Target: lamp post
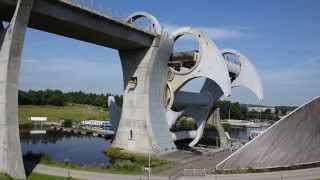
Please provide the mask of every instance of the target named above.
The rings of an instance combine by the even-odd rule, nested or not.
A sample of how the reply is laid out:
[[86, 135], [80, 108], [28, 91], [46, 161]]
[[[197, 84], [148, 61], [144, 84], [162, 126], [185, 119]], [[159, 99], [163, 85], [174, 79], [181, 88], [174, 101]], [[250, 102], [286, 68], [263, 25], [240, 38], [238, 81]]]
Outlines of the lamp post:
[[155, 153], [160, 153], [160, 147], [157, 145], [153, 145], [151, 150], [150, 152], [150, 149], [148, 152], [148, 180], [151, 180], [151, 155], [151, 151], [154, 152]]
[[150, 180], [151, 176], [151, 156], [150, 158], [151, 154], [149, 150], [148, 155], [148, 180]]

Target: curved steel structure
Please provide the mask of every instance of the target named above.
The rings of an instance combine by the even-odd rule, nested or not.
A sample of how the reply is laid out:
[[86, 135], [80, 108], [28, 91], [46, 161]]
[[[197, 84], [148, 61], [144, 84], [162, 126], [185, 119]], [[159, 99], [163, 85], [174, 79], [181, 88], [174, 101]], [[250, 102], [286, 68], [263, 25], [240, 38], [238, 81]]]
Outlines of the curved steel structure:
[[147, 18], [149, 20], [151, 29], [150, 30], [150, 31], [155, 33], [161, 35], [162, 31], [162, 28], [157, 18], [150, 14], [146, 12], [136, 12], [132, 14], [127, 17], [126, 22], [130, 24], [131, 24], [137, 20], [137, 19], [142, 18]]
[[[179, 29], [171, 35], [166, 46], [170, 44], [170, 48], [163, 52], [161, 58], [156, 59], [140, 60], [139, 57], [147, 56], [149, 51], [153, 52], [155, 48], [162, 48], [161, 45], [152, 47], [147, 51], [140, 52], [136, 51], [125, 52], [119, 51], [123, 67], [125, 80], [124, 101], [123, 111], [121, 117], [116, 137], [113, 145], [119, 147], [133, 151], [144, 152], [156, 152], [165, 153], [177, 150], [173, 142], [177, 140], [188, 139], [192, 139], [189, 146], [195, 146], [202, 137], [204, 130], [206, 121], [212, 116], [214, 104], [223, 96], [231, 96], [231, 88], [241, 86], [246, 87], [253, 91], [259, 99], [263, 99], [263, 93], [260, 78], [254, 67], [246, 57], [234, 50], [227, 49], [221, 51], [214, 42], [198, 29], [190, 27], [185, 27]], [[186, 35], [191, 35], [199, 42], [199, 49], [191, 52], [174, 52], [173, 45], [179, 38]], [[192, 118], [195, 122], [197, 126], [197, 130], [174, 132], [170, 132], [176, 122], [182, 116], [187, 116]], [[163, 31], [158, 20], [150, 14], [139, 12], [129, 16], [127, 20], [129, 22], [141, 17], [146, 17], [150, 22], [152, 27], [156, 27], [155, 31], [159, 33]], [[181, 88], [192, 80], [198, 78], [206, 78], [200, 92], [189, 92], [181, 91]], [[231, 54], [239, 58], [239, 62], [235, 63], [231, 62], [224, 58], [224, 54]], [[140, 106], [144, 105], [143, 97], [149, 99], [154, 99], [144, 106], [145, 109], [135, 107], [136, 103]], [[140, 97], [138, 102], [138, 94], [134, 94], [141, 91], [147, 93]], [[136, 124], [140, 121], [144, 126], [133, 126], [132, 123]], [[131, 136], [136, 132], [140, 132], [134, 137]], [[143, 73], [140, 72], [139, 68], [143, 69]], [[149, 77], [154, 77], [151, 82]], [[141, 90], [140, 85], [145, 86]]]
[[[261, 81], [260, 77], [257, 72], [255, 67], [253, 65], [248, 59], [248, 58], [243, 55], [239, 52], [235, 50], [231, 49], [224, 49], [220, 52], [222, 52], [222, 54], [232, 54], [238, 57], [240, 62], [240, 70], [237, 75], [235, 79], [231, 84], [232, 88], [241, 86], [250, 89], [256, 95], [258, 99], [262, 100], [263, 98], [263, 90]], [[231, 70], [231, 66], [228, 66]], [[232, 69], [236, 69], [234, 68], [233, 68]]]
[[[174, 92], [174, 97], [172, 98], [174, 102], [172, 106], [167, 109], [167, 119], [169, 126], [173, 126], [178, 118], [183, 115], [191, 117], [194, 119], [197, 125], [197, 129], [189, 132], [173, 132], [173, 139], [177, 140], [190, 138], [194, 140], [188, 146], [193, 146], [197, 144], [201, 138], [203, 134], [205, 123], [212, 113], [213, 106], [222, 95], [229, 96], [231, 92], [230, 87], [244, 86], [252, 90], [256, 94], [259, 99], [263, 99], [262, 85], [259, 77], [254, 67], [245, 56], [234, 50], [229, 50], [229, 49], [220, 51], [214, 43], [198, 30], [193, 28], [187, 27], [189, 28], [182, 28], [173, 33], [174, 40], [186, 34], [191, 34], [196, 37], [199, 43], [199, 49], [196, 56], [191, 53], [184, 53], [184, 62], [187, 55], [188, 55], [196, 61], [194, 66], [187, 71], [181, 72], [177, 72], [174, 68], [170, 67], [170, 71], [174, 75], [168, 80], [168, 84]], [[179, 91], [184, 84], [197, 77], [205, 77], [206, 79], [200, 92], [198, 93], [185, 92]], [[239, 57], [240, 62], [237, 64], [227, 61], [223, 55], [229, 53]], [[184, 106], [179, 112], [174, 112], [171, 108], [174, 106]], [[233, 73], [234, 77], [230, 77], [230, 73]], [[174, 60], [178, 59], [176, 55]]]

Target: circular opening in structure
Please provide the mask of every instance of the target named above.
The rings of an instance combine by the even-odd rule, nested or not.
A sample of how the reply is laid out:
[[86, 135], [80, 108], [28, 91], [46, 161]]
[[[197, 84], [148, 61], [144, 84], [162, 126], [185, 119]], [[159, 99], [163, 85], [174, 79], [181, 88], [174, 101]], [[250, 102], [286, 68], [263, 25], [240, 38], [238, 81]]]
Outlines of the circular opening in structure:
[[232, 63], [240, 65], [240, 63], [239, 56], [236, 55], [232, 53], [223, 53], [223, 55], [224, 59]]
[[146, 31], [154, 31], [155, 29], [154, 25], [155, 26], [148, 18], [142, 16], [140, 17], [139, 17], [133, 20], [132, 25], [133, 25], [138, 28]]
[[185, 74], [189, 73], [194, 70], [194, 68], [198, 65], [200, 58], [200, 45], [198, 39], [194, 35], [190, 34], [183, 34], [176, 39], [174, 45], [174, 51], [168, 63], [168, 65], [172, 70], [174, 73], [181, 74]]
[[231, 79], [231, 81], [235, 80], [238, 75], [239, 75], [240, 71], [241, 63], [239, 58], [240, 57], [232, 53], [230, 53], [226, 52], [228, 53], [223, 53], [223, 56], [227, 63], [226, 62], [229, 73], [229, 75]]
[[177, 119], [175, 124], [172, 126], [171, 131], [173, 132], [186, 131], [195, 130], [197, 129], [197, 125], [194, 118], [190, 116], [184, 115], [181, 116]]
[[[191, 102], [188, 104], [184, 103], [186, 102], [180, 102], [181, 98], [184, 99], [184, 96], [177, 97], [177, 92], [181, 91], [195, 93], [200, 93], [201, 90], [205, 82], [206, 78], [202, 77], [197, 77], [199, 78], [194, 78], [187, 81], [175, 91], [173, 101], [171, 107], [168, 107], [173, 111], [177, 112], [181, 111], [187, 107], [194, 106], [196, 105]], [[190, 98], [188, 97], [187, 97], [185, 98]]]
[[199, 93], [201, 90], [205, 82], [206, 78], [204, 77], [196, 77], [198, 78], [194, 78], [188, 81], [184, 84], [182, 85], [184, 86], [181, 86], [180, 90], [183, 91]]

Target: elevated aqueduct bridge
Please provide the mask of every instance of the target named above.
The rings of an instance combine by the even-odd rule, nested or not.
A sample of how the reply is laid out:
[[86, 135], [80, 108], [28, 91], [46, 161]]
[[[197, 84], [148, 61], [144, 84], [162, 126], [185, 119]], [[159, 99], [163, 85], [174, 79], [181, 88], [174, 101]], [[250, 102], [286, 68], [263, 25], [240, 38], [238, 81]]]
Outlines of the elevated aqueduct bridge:
[[[0, 172], [6, 173], [15, 178], [25, 178], [25, 174], [22, 160], [19, 136], [17, 108], [18, 108], [18, 85], [21, 56], [26, 29], [29, 27], [118, 50], [122, 66], [124, 83], [123, 94], [123, 105], [121, 110], [116, 105], [113, 98], [108, 99], [113, 124], [116, 129], [116, 135], [112, 145], [132, 151], [145, 153], [149, 152], [159, 154], [171, 152], [177, 150], [174, 141], [188, 138], [193, 139], [189, 146], [195, 146], [202, 136], [205, 124], [208, 119], [212, 118], [213, 106], [222, 95], [229, 96], [233, 87], [243, 86], [248, 88], [254, 92], [259, 99], [263, 98], [263, 92], [259, 76], [254, 67], [247, 58], [240, 53], [232, 49], [220, 50], [213, 41], [208, 38], [200, 30], [189, 27], [182, 28], [170, 35], [164, 32], [162, 26], [155, 17], [145, 12], [135, 12], [122, 22], [116, 19], [80, 5], [69, 0], [0, 0], [0, 20], [9, 22], [9, 24], [0, 23], [0, 156]], [[194, 51], [184, 52], [174, 52], [173, 47], [176, 40], [186, 34], [194, 36], [199, 44], [199, 48]], [[197, 125], [197, 129], [192, 131], [172, 132], [171, 129], [179, 117], [184, 115], [192, 117]], [[180, 89], [191, 80], [199, 77], [206, 78], [200, 92], [185, 92]], [[148, 19], [150, 27], [149, 31], [137, 28], [134, 24], [140, 18]], [[233, 55], [239, 60], [235, 63], [227, 60], [225, 55]], [[224, 131], [219, 131], [222, 147], [224, 143]]]

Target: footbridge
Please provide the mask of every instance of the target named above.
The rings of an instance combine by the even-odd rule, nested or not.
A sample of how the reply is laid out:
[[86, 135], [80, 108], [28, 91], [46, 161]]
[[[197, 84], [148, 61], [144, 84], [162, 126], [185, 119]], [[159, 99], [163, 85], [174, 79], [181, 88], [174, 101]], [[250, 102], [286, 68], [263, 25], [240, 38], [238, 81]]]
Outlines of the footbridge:
[[[221, 96], [231, 96], [231, 89], [242, 86], [247, 88], [257, 95], [260, 100], [264, 97], [260, 78], [255, 68], [249, 59], [236, 50], [230, 49], [220, 50], [218, 46], [202, 32], [198, 29], [190, 27], [181, 28], [170, 35], [164, 31], [159, 21], [149, 13], [143, 12], [136, 12], [121, 20], [112, 17], [87, 7], [75, 0], [0, 0], [0, 116], [0, 173], [6, 173], [16, 179], [25, 179], [25, 174], [22, 159], [19, 135], [18, 120], [18, 101], [19, 73], [25, 34], [28, 27], [87, 42], [118, 50], [123, 72], [123, 106], [119, 108], [112, 97], [108, 100], [110, 113], [116, 133], [112, 146], [118, 147], [134, 152], [160, 154], [176, 151], [175, 140], [191, 138], [192, 142], [188, 146], [195, 146], [202, 137], [206, 121], [212, 116], [214, 105]], [[190, 52], [174, 52], [174, 45], [175, 41], [184, 35], [192, 35], [198, 40], [199, 48]], [[197, 124], [197, 130], [180, 133], [170, 131], [180, 116], [191, 116]], [[200, 92], [187, 92], [181, 91], [183, 86], [193, 79], [206, 78]], [[136, 26], [137, 20], [144, 18], [149, 22], [147, 30]], [[236, 63], [227, 59], [229, 55], [237, 58]]]
[[[30, 17], [27, 25], [32, 28], [47, 32], [56, 34], [107, 47], [117, 49], [124, 49], [145, 48], [150, 46], [155, 36], [155, 32], [139, 29], [124, 20], [120, 20], [86, 7], [71, 0], [34, 0], [30, 13]], [[0, 20], [10, 22], [16, 8], [18, 0], [0, 0]]]

